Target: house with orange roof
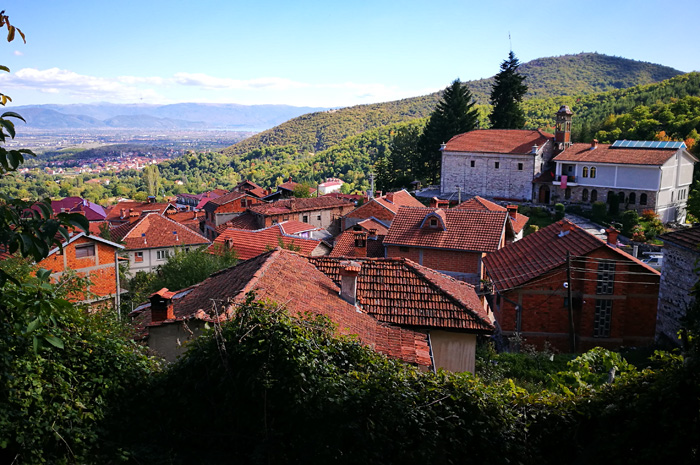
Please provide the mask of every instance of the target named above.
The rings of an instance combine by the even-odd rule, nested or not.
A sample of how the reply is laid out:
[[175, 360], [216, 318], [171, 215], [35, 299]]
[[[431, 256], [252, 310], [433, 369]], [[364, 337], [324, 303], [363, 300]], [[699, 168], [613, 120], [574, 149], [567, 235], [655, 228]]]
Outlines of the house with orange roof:
[[81, 232], [72, 235], [68, 241], [63, 243], [61, 248], [57, 247], [49, 251], [48, 256], [36, 264], [38, 267], [50, 270], [52, 279], [58, 280], [69, 270], [76, 272], [79, 276], [87, 277], [90, 281], [85, 295], [75, 296], [76, 300], [87, 302], [102, 302], [112, 299], [117, 299], [120, 292], [118, 266], [118, 255], [125, 247], [119, 244], [95, 235], [89, 235]]
[[477, 285], [483, 277], [483, 260], [486, 255], [504, 247], [506, 243], [511, 242], [514, 235], [508, 211], [472, 210], [450, 209], [420, 207], [402, 207], [398, 211], [384, 239], [387, 257], [401, 257], [410, 259], [421, 265], [434, 269], [461, 280]]
[[[267, 201], [274, 201], [282, 199], [286, 199], [294, 197], [294, 189], [301, 184], [293, 181], [291, 175], [287, 181], [277, 186], [277, 190], [273, 192], [268, 194], [263, 198]], [[316, 195], [317, 190], [315, 188], [309, 187], [309, 194]]]
[[304, 232], [309, 234], [308, 225], [304, 228], [297, 222], [283, 222], [257, 230], [250, 230], [230, 228], [225, 229], [214, 241], [209, 248], [210, 253], [220, 254], [224, 251], [234, 251], [240, 260], [247, 260], [275, 248], [280, 247], [291, 250], [295, 250], [305, 255], [327, 255], [331, 248], [321, 240], [303, 236]]
[[351, 261], [324, 257], [308, 257], [283, 249], [276, 249], [214, 274], [201, 283], [176, 292], [164, 289], [153, 295], [149, 302], [140, 306], [132, 313], [137, 324], [146, 331], [148, 346], [168, 360], [174, 360], [184, 349], [181, 343], [199, 335], [207, 322], [220, 322], [229, 319], [251, 290], [259, 298], [277, 302], [292, 314], [298, 315], [307, 312], [328, 316], [337, 326], [339, 334], [354, 335], [361, 342], [390, 357], [428, 369], [444, 368], [454, 371], [473, 371], [476, 335], [493, 333], [493, 317], [484, 302], [477, 297], [473, 287], [406, 260], [378, 259], [360, 259]]
[[210, 200], [204, 205], [203, 209], [205, 212], [204, 235], [212, 240], [216, 238], [217, 232], [217, 228], [221, 225], [245, 212], [251, 206], [263, 203], [263, 201], [242, 191], [233, 191]]
[[518, 334], [529, 344], [542, 349], [546, 342], [561, 352], [584, 352], [596, 346], [614, 349], [624, 346], [642, 346], [652, 344], [654, 340], [660, 277], [659, 272], [618, 248], [616, 230], [608, 229], [607, 243], [566, 220], [561, 220], [483, 257], [488, 285], [492, 290], [492, 308], [504, 336]]
[[150, 213], [131, 223], [126, 223], [110, 231], [111, 236], [114, 240], [119, 241], [125, 245], [125, 251], [128, 255], [129, 273], [133, 277], [138, 271], [150, 272], [166, 262], [176, 249], [185, 251], [210, 244], [209, 240], [197, 232], [165, 216], [155, 213]]
[[155, 198], [151, 198], [146, 202], [125, 200], [119, 202], [110, 209], [105, 219], [109, 223], [112, 228], [128, 223], [136, 221], [143, 216], [152, 213], [156, 213], [161, 215], [165, 215], [169, 213], [174, 213], [178, 211], [177, 207], [173, 203], [167, 202], [155, 202]]
[[424, 205], [404, 189], [396, 192], [391, 192], [372, 198], [350, 212], [343, 217], [342, 229], [345, 230], [350, 228], [361, 221], [373, 218], [386, 224], [390, 225], [399, 208], [404, 207], [423, 207]]
[[373, 218], [361, 221], [351, 228], [342, 232], [333, 243], [333, 249], [329, 255], [333, 257], [375, 257], [373, 258], [385, 257], [385, 248], [383, 242], [388, 230], [388, 225]]
[[595, 140], [590, 144], [573, 143], [555, 158], [555, 178], [552, 183], [559, 200], [567, 203], [590, 204], [597, 201], [612, 202], [614, 198], [621, 210], [636, 210], [640, 212], [649, 209], [655, 211], [663, 222], [685, 222], [687, 201], [693, 178], [694, 164], [699, 160], [688, 152], [685, 142], [646, 141], [616, 141], [612, 144], [600, 144]]
[[455, 209], [472, 210], [503, 211], [507, 211], [509, 215], [514, 232], [513, 241], [517, 241], [523, 237], [524, 229], [530, 218], [517, 212], [519, 206], [515, 205], [508, 205], [504, 207], [479, 196], [475, 196], [454, 207]]
[[354, 203], [343, 199], [337, 199], [330, 196], [302, 198], [290, 198], [251, 206], [248, 211], [256, 217], [260, 229], [280, 222], [293, 220], [309, 224], [315, 227], [327, 230], [333, 234], [338, 234], [340, 227], [340, 221], [343, 216], [355, 208]]

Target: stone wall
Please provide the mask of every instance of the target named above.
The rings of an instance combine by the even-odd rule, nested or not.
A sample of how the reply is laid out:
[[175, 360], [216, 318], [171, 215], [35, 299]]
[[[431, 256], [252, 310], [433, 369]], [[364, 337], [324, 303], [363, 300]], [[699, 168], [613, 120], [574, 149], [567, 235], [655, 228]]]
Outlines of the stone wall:
[[699, 275], [695, 270], [696, 262], [700, 257], [700, 253], [676, 246], [666, 241], [663, 256], [663, 265], [660, 284], [656, 330], [656, 341], [661, 344], [678, 346], [680, 342], [677, 335], [681, 325], [680, 320], [686, 313], [688, 307], [695, 301], [690, 295], [690, 291], [697, 281]]

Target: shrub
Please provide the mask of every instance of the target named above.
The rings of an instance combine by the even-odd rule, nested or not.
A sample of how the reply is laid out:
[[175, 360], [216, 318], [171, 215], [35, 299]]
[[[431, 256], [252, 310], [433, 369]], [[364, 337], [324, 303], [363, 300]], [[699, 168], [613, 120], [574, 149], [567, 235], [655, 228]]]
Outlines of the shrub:
[[642, 218], [646, 221], [650, 221], [659, 218], [657, 213], [652, 209], [644, 209], [642, 213]]
[[592, 221], [599, 223], [603, 222], [606, 218], [607, 212], [607, 204], [601, 201], [593, 202], [592, 209]]
[[636, 210], [626, 210], [622, 215], [622, 234], [626, 236], [631, 236], [634, 226], [638, 225], [639, 221], [639, 215]]
[[527, 229], [526, 230], [525, 235], [528, 235], [536, 232], [539, 230], [539, 226], [535, 225], [528, 225]]
[[556, 205], [555, 203], [555, 218], [556, 220], [560, 220], [564, 218], [565, 214], [565, 205], [561, 203], [557, 203]]

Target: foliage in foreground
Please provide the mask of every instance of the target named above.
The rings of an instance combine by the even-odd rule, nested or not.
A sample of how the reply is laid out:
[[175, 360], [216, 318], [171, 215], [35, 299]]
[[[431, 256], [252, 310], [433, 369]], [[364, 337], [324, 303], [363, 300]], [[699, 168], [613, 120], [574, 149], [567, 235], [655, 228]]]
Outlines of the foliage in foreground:
[[[488, 384], [469, 374], [427, 373], [387, 359], [351, 340], [333, 338], [328, 321], [318, 318], [302, 320], [291, 318], [278, 308], [248, 300], [231, 322], [196, 340], [187, 355], [166, 372], [158, 376], [115, 416], [116, 432], [109, 437], [119, 441], [135, 463], [466, 463], [564, 464], [569, 463], [656, 463], [673, 460], [677, 463], [694, 463], [698, 458], [700, 380], [697, 367], [667, 355], [657, 369], [638, 372], [628, 366], [612, 385], [602, 381], [610, 362], [619, 363], [602, 350], [582, 358], [570, 367], [579, 375], [568, 391], [529, 393], [509, 380]], [[567, 383], [565, 374], [557, 381]]]
[[109, 407], [138, 383], [155, 367], [111, 314], [101, 313], [90, 314], [67, 301], [65, 297], [82, 285], [80, 281], [65, 281], [53, 286], [48, 281], [48, 271], [38, 271], [36, 277], [22, 276], [22, 285], [6, 284], [0, 293], [0, 416], [0, 463], [88, 463], [99, 445], [99, 425]]

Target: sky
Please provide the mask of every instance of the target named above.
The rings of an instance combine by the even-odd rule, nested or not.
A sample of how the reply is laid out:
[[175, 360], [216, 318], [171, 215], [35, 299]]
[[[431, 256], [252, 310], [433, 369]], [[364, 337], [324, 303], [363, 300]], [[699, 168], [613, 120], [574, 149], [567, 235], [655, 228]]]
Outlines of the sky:
[[414, 97], [440, 90], [457, 78], [466, 81], [495, 75], [511, 48], [522, 63], [538, 58], [586, 52], [595, 52], [670, 66], [685, 72], [700, 70], [700, 48], [693, 32], [700, 9], [699, 0], [588, 0], [584, 1], [508, 0], [380, 0], [335, 2], [331, 0], [186, 1], [170, 0], [8, 0], [2, 5], [12, 24], [24, 32], [27, 41], [0, 42], [0, 64], [10, 67], [11, 73], [0, 72], [0, 91], [14, 100], [8, 105], [92, 103], [100, 102], [161, 104], [187, 102], [290, 105], [334, 108]]

